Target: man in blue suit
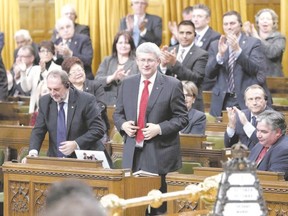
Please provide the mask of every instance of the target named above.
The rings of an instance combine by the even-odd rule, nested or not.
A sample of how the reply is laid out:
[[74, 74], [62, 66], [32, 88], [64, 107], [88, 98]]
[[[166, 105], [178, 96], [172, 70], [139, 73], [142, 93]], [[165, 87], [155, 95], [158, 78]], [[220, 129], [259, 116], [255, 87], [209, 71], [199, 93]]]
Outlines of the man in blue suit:
[[261, 44], [260, 40], [247, 36], [241, 32], [242, 24], [241, 17], [239, 13], [235, 11], [228, 11], [223, 16], [223, 27], [225, 34], [221, 36], [219, 40], [212, 42], [208, 51], [209, 55], [208, 62], [205, 71], [207, 77], [211, 79], [216, 78], [216, 82], [212, 92], [210, 115], [217, 117], [222, 115], [221, 111], [226, 109], [226, 107], [231, 107], [235, 106], [241, 109], [247, 108], [244, 99], [244, 92], [247, 87], [253, 84], [258, 84], [264, 88], [268, 97], [267, 105], [271, 105], [271, 98], [266, 83], [266, 75], [265, 77], [266, 64], [264, 55], [261, 49]]
[[285, 180], [288, 180], [288, 138], [286, 134], [286, 130], [287, 126], [284, 115], [282, 113], [272, 110], [267, 110], [260, 114], [257, 118], [257, 138], [259, 139], [259, 143], [252, 149], [248, 158], [250, 160], [255, 162], [258, 170], [278, 172], [285, 172]]
[[56, 29], [59, 34], [59, 38], [55, 42], [55, 48], [57, 56], [57, 64], [61, 65], [64, 59], [68, 57], [74, 56], [80, 58], [83, 63], [85, 72], [87, 79], [94, 79], [91, 67], [93, 55], [93, 50], [91, 40], [87, 35], [75, 33], [74, 24], [72, 20], [66, 17], [61, 17], [63, 18], [58, 19], [56, 23]]

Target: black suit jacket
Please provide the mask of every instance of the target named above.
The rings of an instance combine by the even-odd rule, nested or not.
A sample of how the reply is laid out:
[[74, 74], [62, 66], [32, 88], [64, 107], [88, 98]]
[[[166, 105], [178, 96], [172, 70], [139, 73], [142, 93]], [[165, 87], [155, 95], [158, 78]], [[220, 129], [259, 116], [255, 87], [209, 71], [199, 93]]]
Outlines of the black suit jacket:
[[157, 73], [157, 74], [153, 88], [150, 94], [145, 117], [146, 123], [150, 123], [159, 124], [162, 134], [155, 137], [149, 140], [144, 141], [144, 145], [138, 158], [134, 158], [135, 144], [136, 144], [135, 137], [130, 137], [120, 128], [124, 122], [132, 120], [137, 126], [137, 106], [140, 78], [141, 74], [130, 76], [123, 80], [122, 84], [120, 87], [115, 110], [113, 117], [115, 125], [122, 135], [124, 139], [123, 154], [123, 168], [133, 168], [133, 160], [137, 160], [139, 165], [137, 168], [154, 173], [163, 174], [177, 170], [181, 167], [181, 157], [179, 131], [185, 127], [188, 123], [187, 110], [184, 100], [183, 89], [181, 82], [174, 78], [164, 75], [161, 73]]
[[[101, 142], [97, 142], [104, 136], [104, 129], [100, 111], [98, 108], [95, 96], [92, 95], [85, 92], [79, 91], [70, 87], [69, 92], [67, 119], [67, 141], [75, 140], [79, 146], [81, 150], [98, 150], [103, 151], [105, 148]], [[46, 133], [49, 132], [49, 147], [47, 155], [51, 157], [57, 157], [57, 112], [58, 114], [57, 104], [49, 95], [45, 95], [39, 99], [39, 113], [34, 127], [31, 134], [29, 150], [35, 149], [39, 152]], [[75, 157], [74, 153], [69, 157]]]
[[[166, 71], [166, 75], [168, 75], [172, 76], [177, 75], [178, 80], [186, 80], [193, 81], [197, 87], [198, 89], [198, 94], [195, 103], [193, 104], [193, 108], [198, 109], [196, 110], [204, 111], [204, 107], [202, 93], [202, 84], [205, 74], [205, 69], [208, 59], [208, 53], [204, 50], [200, 48], [195, 45], [193, 45], [185, 57], [182, 63], [181, 64], [178, 60], [174, 66], [168, 66]], [[178, 53], [179, 45], [176, 46], [176, 50]], [[175, 48], [171, 47], [170, 50]]]
[[[6, 71], [4, 66], [1, 62], [0, 60], [0, 100], [1, 101], [3, 101], [7, 100], [8, 94], [8, 85]], [[1, 61], [2, 59], [0, 55], [0, 59]]]
[[[88, 36], [81, 34], [79, 34], [75, 33], [71, 39], [71, 41], [69, 44], [69, 49], [73, 51], [73, 56], [78, 57], [83, 63], [86, 76], [87, 79], [94, 79], [94, 77], [92, 73], [92, 69], [91, 67], [93, 55], [93, 50], [91, 40]], [[56, 63], [60, 65], [62, 64], [63, 60], [64, 60], [62, 55], [57, 55], [57, 59]], [[55, 42], [56, 46], [62, 43], [62, 38], [58, 38]]]

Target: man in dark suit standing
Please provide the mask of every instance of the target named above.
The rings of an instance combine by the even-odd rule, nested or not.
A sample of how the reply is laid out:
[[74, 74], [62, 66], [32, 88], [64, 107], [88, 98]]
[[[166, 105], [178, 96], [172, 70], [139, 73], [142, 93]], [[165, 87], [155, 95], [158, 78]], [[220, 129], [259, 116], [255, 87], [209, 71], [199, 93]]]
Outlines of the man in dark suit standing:
[[[196, 36], [195, 41], [195, 45], [207, 51], [208, 51], [210, 44], [214, 41], [219, 39], [220, 38], [220, 34], [212, 29], [209, 25], [211, 17], [211, 11], [206, 5], [202, 4], [195, 4], [197, 5], [193, 5], [192, 15], [191, 19], [195, 26]], [[210, 79], [206, 76], [205, 75], [203, 82], [203, 90], [205, 91], [212, 90], [215, 84], [216, 80], [217, 79]]]
[[259, 143], [252, 149], [248, 158], [250, 160], [255, 162], [258, 170], [278, 172], [284, 172], [286, 182], [288, 179], [288, 144], [287, 146], [288, 138], [286, 132], [287, 124], [286, 124], [284, 115], [282, 113], [272, 110], [266, 110], [257, 116], [257, 138], [259, 139]]
[[228, 120], [229, 120], [225, 133], [224, 140], [225, 147], [230, 147], [239, 141], [247, 146], [251, 150], [259, 141], [256, 135], [256, 119], [258, 115], [267, 109], [272, 109], [267, 106], [267, 97], [265, 91], [261, 86], [255, 84], [250, 86], [246, 89], [244, 94], [245, 99], [245, 103], [248, 108], [243, 110], [242, 111], [235, 107], [227, 107]]
[[[148, 42], [140, 45], [136, 50], [137, 64], [141, 74], [131, 76], [124, 80], [119, 91], [115, 111], [113, 117], [115, 125], [124, 138], [123, 159], [123, 168], [130, 168], [134, 172], [142, 170], [161, 175], [161, 186], [160, 191], [167, 192], [167, 187], [165, 179], [166, 174], [170, 172], [175, 171], [181, 167], [181, 159], [179, 137], [179, 131], [185, 127], [188, 122], [187, 109], [185, 105], [182, 85], [180, 81], [156, 71], [160, 61], [160, 48], [155, 44]], [[166, 205], [164, 204], [158, 209], [152, 209], [151, 215], [162, 214], [166, 212]], [[143, 104], [146, 100], [146, 104], [143, 111]], [[143, 125], [139, 122], [143, 121]]]
[[216, 77], [216, 82], [212, 91], [212, 95], [210, 113], [213, 116], [217, 117], [222, 115], [221, 111], [226, 109], [226, 107], [231, 107], [235, 106], [241, 109], [247, 108], [244, 99], [244, 92], [247, 87], [253, 84], [258, 84], [264, 88], [268, 97], [268, 105], [272, 104], [269, 96], [267, 87], [265, 74], [266, 64], [264, 55], [261, 49], [261, 44], [260, 40], [247, 36], [241, 32], [242, 23], [240, 14], [235, 11], [229, 11], [223, 15], [223, 27], [225, 34], [221, 36], [220, 40], [213, 41], [209, 49], [209, 57], [205, 72], [208, 78], [212, 79]]
[[55, 41], [55, 48], [57, 55], [57, 64], [61, 65], [64, 59], [68, 57], [74, 56], [80, 58], [83, 63], [85, 72], [87, 79], [93, 79], [94, 77], [92, 73], [92, 69], [91, 67], [93, 55], [93, 50], [91, 40], [88, 36], [81, 34], [75, 33], [74, 25], [72, 21], [66, 17], [63, 17], [56, 21], [56, 28], [58, 32], [60, 37]]
[[[72, 20], [73, 24], [74, 22], [74, 27], [75, 33], [79, 34], [83, 34], [89, 37], [90, 39], [90, 30], [89, 26], [76, 23], [77, 15], [76, 11], [73, 5], [69, 4], [67, 4], [63, 6], [61, 10], [61, 15], [62, 17], [66, 17]], [[53, 34], [51, 40], [53, 42], [55, 42], [59, 37], [58, 33], [56, 29], [54, 29]]]
[[[78, 149], [83, 150], [97, 150], [104, 151], [105, 148], [102, 143], [98, 142], [104, 136], [104, 131], [103, 122], [101, 118], [101, 113], [98, 108], [95, 96], [75, 89], [70, 87], [68, 76], [66, 72], [61, 70], [52, 70], [47, 77], [47, 85], [49, 92], [49, 94], [42, 97], [39, 102], [39, 114], [38, 114], [35, 126], [32, 131], [30, 141], [29, 156], [37, 156], [39, 152], [46, 133], [49, 132], [49, 147], [47, 155], [51, 157], [59, 157], [60, 153], [66, 157], [75, 157], [74, 151]], [[65, 140], [59, 143], [58, 134], [59, 136], [59, 119], [61, 104], [65, 114], [64, 118], [66, 127]]]
[[120, 24], [120, 30], [126, 30], [131, 32], [133, 37], [134, 42], [136, 47], [145, 42], [152, 42], [160, 46], [162, 42], [162, 20], [159, 16], [153, 15], [146, 13], [146, 9], [148, 6], [148, 0], [131, 0], [131, 6], [134, 13], [135, 14], [129, 14], [125, 17], [121, 19]]
[[204, 111], [204, 107], [202, 95], [202, 84], [205, 73], [205, 67], [207, 63], [208, 57], [208, 53], [204, 50], [196, 46], [194, 42], [195, 36], [196, 34], [194, 25], [191, 21], [185, 20], [179, 23], [178, 28], [178, 35], [179, 45], [177, 45], [168, 49], [168, 46], [163, 46], [161, 54], [161, 60], [160, 69], [164, 74], [176, 77], [180, 80], [184, 80], [193, 81], [196, 85], [198, 89], [198, 94], [195, 102], [192, 107], [200, 111]]

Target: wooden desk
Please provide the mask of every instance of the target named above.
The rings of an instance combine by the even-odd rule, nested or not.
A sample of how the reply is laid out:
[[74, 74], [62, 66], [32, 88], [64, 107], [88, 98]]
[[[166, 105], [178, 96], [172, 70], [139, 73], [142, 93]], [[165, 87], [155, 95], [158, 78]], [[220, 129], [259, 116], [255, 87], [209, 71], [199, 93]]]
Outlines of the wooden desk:
[[[147, 195], [150, 190], [160, 188], [160, 177], [126, 177], [123, 169], [115, 170], [87, 167], [81, 160], [71, 159], [62, 159], [67, 165], [63, 165], [59, 159], [52, 164], [53, 158], [46, 158], [46, 164], [28, 161], [26, 164], [7, 162], [3, 164], [4, 180], [4, 216], [27, 216], [36, 215], [43, 208], [45, 201], [47, 191], [50, 185], [54, 182], [70, 178], [83, 180], [93, 188], [95, 195], [98, 199], [110, 193], [113, 193], [122, 198], [127, 199]], [[123, 215], [129, 216], [144, 215], [146, 207], [145, 206], [125, 210]], [[76, 161], [77, 164], [69, 165], [69, 160]]]
[[[30, 140], [31, 132], [33, 128], [34, 127], [26, 126], [16, 126], [0, 125], [0, 148], [7, 149], [9, 148], [9, 153], [7, 150], [6, 154], [10, 153], [10, 155], [5, 155], [7, 159], [7, 160], [16, 159], [21, 152], [24, 148], [28, 149]], [[42, 149], [40, 150], [47, 150], [49, 145], [49, 141], [48, 134], [46, 134], [46, 136], [43, 142]]]
[[[284, 173], [279, 173], [260, 171], [256, 171], [261, 184], [264, 198], [266, 202], [269, 212], [269, 216], [273, 216], [280, 215], [286, 215], [288, 208], [288, 202], [287, 198], [288, 196], [288, 182], [284, 180]], [[191, 184], [197, 184], [203, 181], [206, 177], [218, 174], [223, 170], [219, 168], [199, 167], [194, 167], [194, 174], [187, 175], [175, 173], [171, 173], [167, 175], [166, 180], [168, 188], [168, 192], [183, 190], [187, 186]], [[197, 203], [183, 202], [183, 200], [177, 200], [168, 202], [168, 214], [179, 213], [185, 211], [197, 210]]]

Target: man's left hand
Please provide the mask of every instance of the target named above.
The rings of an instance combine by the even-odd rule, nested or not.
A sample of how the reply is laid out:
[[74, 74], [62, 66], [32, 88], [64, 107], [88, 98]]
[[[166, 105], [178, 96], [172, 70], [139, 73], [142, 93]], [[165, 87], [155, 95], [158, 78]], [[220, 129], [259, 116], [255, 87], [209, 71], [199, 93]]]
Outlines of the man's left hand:
[[147, 123], [146, 126], [146, 128], [143, 128], [142, 131], [144, 136], [144, 140], [149, 140], [160, 134], [161, 129], [160, 128], [159, 124]]

